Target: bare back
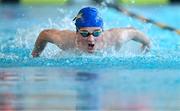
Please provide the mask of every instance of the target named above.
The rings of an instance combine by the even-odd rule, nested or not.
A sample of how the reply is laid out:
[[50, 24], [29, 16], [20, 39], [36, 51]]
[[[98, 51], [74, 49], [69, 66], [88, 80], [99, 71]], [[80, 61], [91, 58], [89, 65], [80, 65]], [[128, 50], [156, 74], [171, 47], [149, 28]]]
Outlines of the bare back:
[[48, 36], [49, 42], [56, 44], [57, 46], [63, 49], [65, 49], [74, 48], [75, 46], [75, 41], [76, 33], [72, 31], [68, 30], [60, 30], [53, 29], [45, 31], [49, 34], [47, 34]]
[[[130, 40], [134, 40], [137, 41], [144, 39], [146, 39], [144, 34], [133, 28], [114, 28], [109, 30], [108, 30], [103, 33], [104, 42], [108, 45], [106, 46], [110, 46], [114, 45], [112, 46], [117, 46], [119, 47], [124, 43], [128, 42]], [[138, 38], [136, 37], [139, 37], [139, 38]], [[136, 39], [137, 38], [138, 39], [136, 40]], [[139, 39], [140, 38], [142, 38], [140, 39]]]

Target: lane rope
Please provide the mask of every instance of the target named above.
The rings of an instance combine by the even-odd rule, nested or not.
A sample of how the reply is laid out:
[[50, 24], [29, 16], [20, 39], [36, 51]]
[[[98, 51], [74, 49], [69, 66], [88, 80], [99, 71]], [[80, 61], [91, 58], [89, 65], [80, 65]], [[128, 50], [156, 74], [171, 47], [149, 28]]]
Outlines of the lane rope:
[[123, 13], [124, 14], [133, 18], [139, 19], [141, 21], [146, 23], [150, 23], [155, 25], [162, 29], [167, 30], [174, 32], [176, 32], [179, 36], [180, 34], [180, 30], [165, 24], [160, 22], [155, 21], [152, 19], [147, 18], [141, 15], [139, 15], [135, 13], [131, 12], [119, 5], [114, 4], [105, 2], [105, 4], [107, 7], [115, 9]]

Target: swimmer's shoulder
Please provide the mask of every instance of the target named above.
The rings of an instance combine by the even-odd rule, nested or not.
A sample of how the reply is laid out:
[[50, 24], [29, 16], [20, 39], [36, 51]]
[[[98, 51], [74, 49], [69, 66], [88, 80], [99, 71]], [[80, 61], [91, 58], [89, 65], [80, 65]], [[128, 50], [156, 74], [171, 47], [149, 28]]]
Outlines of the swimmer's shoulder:
[[56, 38], [69, 39], [74, 39], [75, 38], [76, 32], [75, 31], [67, 30], [52, 29], [51, 29], [46, 29], [41, 32], [42, 33], [43, 33], [50, 37]]
[[75, 34], [76, 32], [75, 31], [67, 30], [53, 29], [45, 29], [41, 32], [45, 32], [51, 34]]
[[137, 30], [133, 27], [122, 27], [118, 28], [112, 28], [105, 31], [106, 32], [122, 32], [126, 31]]
[[114, 42], [118, 40], [121, 40], [125, 38], [131, 34], [132, 31], [133, 33], [136, 29], [132, 27], [125, 27], [121, 28], [114, 28], [104, 31], [103, 35], [105, 40], [109, 41], [110, 40]]

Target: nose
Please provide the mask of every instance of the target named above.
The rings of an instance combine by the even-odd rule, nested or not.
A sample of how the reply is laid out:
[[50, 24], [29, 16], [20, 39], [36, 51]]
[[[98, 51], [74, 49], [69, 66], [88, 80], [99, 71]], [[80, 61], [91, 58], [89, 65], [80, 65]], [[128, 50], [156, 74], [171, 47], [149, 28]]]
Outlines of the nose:
[[92, 34], [88, 36], [88, 42], [94, 42], [95, 39], [94, 38]]

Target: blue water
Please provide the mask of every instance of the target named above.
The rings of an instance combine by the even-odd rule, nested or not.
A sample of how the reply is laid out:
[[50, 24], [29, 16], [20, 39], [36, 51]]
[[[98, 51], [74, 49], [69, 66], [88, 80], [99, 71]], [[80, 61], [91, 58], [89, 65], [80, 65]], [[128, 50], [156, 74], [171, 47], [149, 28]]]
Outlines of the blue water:
[[[61, 110], [101, 110], [140, 111], [176, 111], [180, 110], [180, 45], [180, 36], [173, 32], [161, 29], [154, 25], [140, 22], [140, 21], [126, 16], [112, 9], [109, 9], [105, 7], [98, 7], [104, 19], [105, 25], [105, 30], [115, 27], [123, 27], [132, 26], [140, 30], [148, 35], [152, 43], [152, 47], [150, 52], [146, 54], [142, 54], [140, 51], [140, 44], [132, 41], [124, 45], [121, 50], [117, 52], [110, 48], [102, 52], [99, 52], [92, 55], [90, 54], [78, 53], [73, 50], [65, 52], [55, 46], [56, 45], [49, 44], [39, 58], [32, 58], [30, 54], [33, 48], [36, 39], [40, 31], [47, 28], [68, 29], [75, 29], [74, 24], [72, 20], [81, 6], [46, 6], [0, 5], [0, 90], [0, 110], [6, 111], [7, 110], [17, 111], [42, 110], [52, 111]], [[130, 10], [146, 16], [155, 20], [166, 23], [176, 28], [180, 28], [180, 14], [176, 12], [180, 9], [178, 5], [174, 6], [146, 6], [126, 7]]]
[[[30, 54], [33, 48], [36, 39], [40, 31], [47, 28], [68, 29], [75, 29], [72, 19], [76, 14], [79, 8], [80, 7], [75, 7], [76, 10], [71, 10], [72, 7], [66, 7], [66, 10], [61, 6], [1, 6], [0, 14], [0, 45], [0, 66], [3, 67], [28, 66], [53, 66], [82, 67], [82, 64], [84, 64], [89, 67], [109, 67], [118, 66], [121, 68], [132, 69], [136, 68], [145, 69], [157, 69], [155, 68], [166, 69], [168, 68], [173, 69], [180, 69], [179, 49], [180, 51], [180, 37], [176, 33], [164, 30], [161, 29], [151, 24], [143, 23], [138, 20], [128, 17], [114, 10], [100, 7], [99, 9], [104, 19], [105, 25], [105, 30], [115, 27], [123, 27], [132, 26], [140, 30], [148, 35], [152, 42], [151, 52], [145, 55], [140, 53], [140, 44], [131, 42], [129, 44], [125, 44], [123, 48], [119, 52], [111, 51], [110, 52], [106, 51], [96, 54], [92, 55], [82, 54], [76, 54], [72, 51], [64, 52], [60, 50], [55, 46], [51, 44], [46, 48], [40, 58], [33, 59]], [[152, 7], [130, 7], [129, 9], [151, 18], [155, 20], [164, 22], [176, 28], [179, 28], [178, 22], [176, 22], [180, 17], [177, 13], [170, 11], [173, 10], [179, 10], [179, 6], [161, 6], [157, 7], [150, 6]], [[168, 16], [165, 14], [169, 14]]]

